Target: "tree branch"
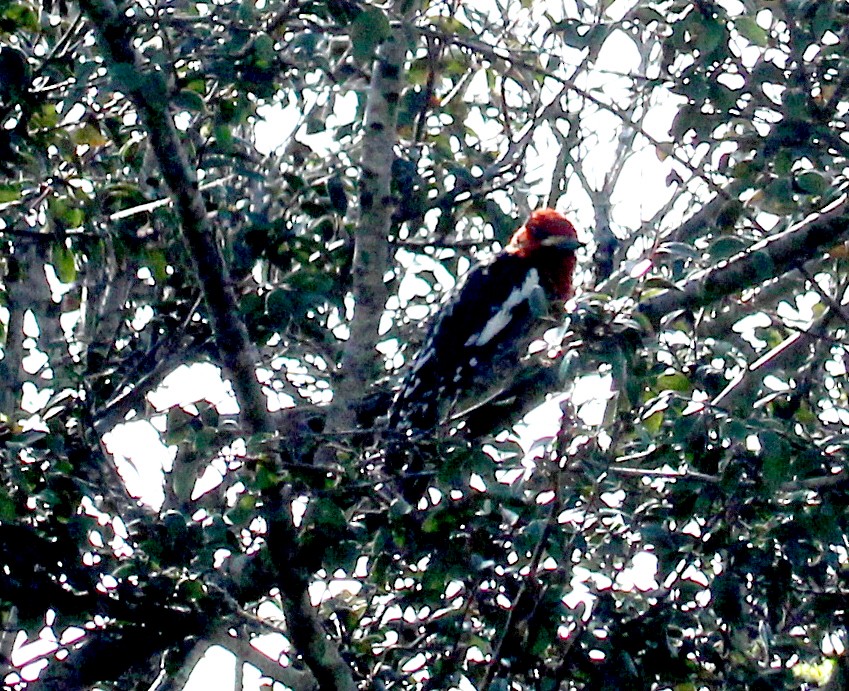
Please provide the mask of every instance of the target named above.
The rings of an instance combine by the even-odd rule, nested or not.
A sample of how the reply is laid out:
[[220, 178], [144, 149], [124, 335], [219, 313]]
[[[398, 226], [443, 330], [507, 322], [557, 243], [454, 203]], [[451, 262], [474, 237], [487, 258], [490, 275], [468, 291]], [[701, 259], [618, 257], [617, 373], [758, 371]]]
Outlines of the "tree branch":
[[[249, 338], [214, 231], [209, 222], [196, 177], [168, 107], [168, 88], [164, 74], [154, 67], [145, 65], [133, 47], [135, 25], [127, 20], [113, 0], [81, 0], [81, 9], [91, 20], [116, 87], [132, 99], [145, 126], [162, 175], [170, 190], [204, 299], [221, 361], [233, 384], [246, 434], [274, 431], [275, 419], [268, 411], [266, 400], [256, 376], [259, 352]], [[297, 557], [278, 563], [277, 576], [287, 597], [284, 604], [288, 626], [298, 651], [319, 681], [320, 688], [347, 691], [355, 688], [350, 668], [341, 656], [335, 644], [329, 640], [308, 598], [306, 580]], [[269, 546], [291, 557], [297, 556], [297, 532], [284, 506], [278, 503], [269, 519], [275, 521], [276, 531], [268, 536]]]
[[657, 328], [665, 316], [677, 310], [690, 310], [710, 304], [721, 298], [776, 277], [815, 257], [836, 244], [849, 232], [849, 198], [845, 195], [812, 218], [756, 244], [741, 254], [716, 267], [700, 272], [688, 280], [680, 290], [668, 290], [642, 302], [638, 310]]
[[184, 236], [204, 298], [218, 350], [239, 402], [242, 419], [248, 433], [271, 432], [274, 428], [255, 369], [259, 361], [258, 351], [250, 340], [246, 327], [239, 313], [237, 300], [213, 229], [209, 223], [204, 202], [199, 190], [195, 167], [191, 165], [168, 107], [168, 87], [164, 73], [153, 67], [145, 65], [133, 46], [134, 24], [126, 19], [112, 0], [81, 0], [81, 9], [91, 20], [116, 87], [132, 100], [146, 128], [151, 146], [164, 179], [171, 192]]
[[817, 340], [825, 334], [828, 326], [838, 314], [829, 307], [808, 331], [801, 331], [793, 334], [759, 358], [741, 372], [711, 401], [711, 405], [729, 410], [748, 409], [754, 404], [765, 377], [780, 370], [795, 370], [798, 375], [799, 361], [806, 359]]
[[214, 638], [213, 643], [223, 647], [236, 655], [238, 665], [243, 661], [258, 669], [262, 675], [282, 684], [293, 691], [311, 691], [316, 688], [315, 681], [308, 673], [289, 667], [283, 666], [260, 651], [243, 638], [235, 638], [223, 632]]
[[390, 267], [388, 238], [393, 210], [391, 191], [392, 165], [396, 138], [397, 111], [406, 55], [406, 43], [403, 31], [396, 28], [396, 33], [379, 47], [373, 69], [365, 117], [361, 165], [359, 222], [355, 230], [355, 245], [352, 269], [354, 313], [342, 360], [343, 375], [334, 392], [340, 411], [340, 428], [353, 428], [355, 420], [355, 404], [363, 396], [376, 374], [378, 327], [388, 296], [385, 276]]
[[185, 652], [184, 656], [180, 663], [179, 669], [174, 673], [167, 677], [163, 671], [151, 691], [183, 691], [189, 680], [192, 673], [205, 654], [214, 643], [204, 638], [201, 638]]

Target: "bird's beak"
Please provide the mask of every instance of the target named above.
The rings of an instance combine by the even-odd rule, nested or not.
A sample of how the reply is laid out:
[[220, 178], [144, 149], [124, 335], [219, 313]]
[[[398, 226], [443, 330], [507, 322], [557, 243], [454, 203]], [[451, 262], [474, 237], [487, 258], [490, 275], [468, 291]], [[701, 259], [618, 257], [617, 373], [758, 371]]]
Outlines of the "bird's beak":
[[575, 251], [584, 246], [584, 244], [575, 238], [559, 235], [557, 236], [551, 236], [546, 238], [541, 241], [541, 246], [554, 248], [559, 250], [568, 251]]

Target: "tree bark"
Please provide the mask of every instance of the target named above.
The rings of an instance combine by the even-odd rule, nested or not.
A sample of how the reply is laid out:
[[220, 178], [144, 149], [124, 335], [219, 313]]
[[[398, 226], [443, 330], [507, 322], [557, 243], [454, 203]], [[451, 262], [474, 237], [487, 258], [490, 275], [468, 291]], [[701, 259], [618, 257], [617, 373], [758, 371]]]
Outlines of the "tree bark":
[[373, 69], [365, 117], [361, 164], [360, 195], [360, 217], [355, 233], [355, 248], [352, 267], [354, 311], [348, 338], [342, 358], [342, 375], [334, 392], [340, 416], [337, 429], [354, 428], [357, 402], [363, 397], [378, 371], [378, 354], [376, 348], [379, 338], [379, 327], [389, 293], [385, 277], [390, 268], [390, 248], [388, 240], [394, 204], [391, 192], [392, 165], [397, 137], [396, 130], [398, 102], [403, 82], [406, 45], [403, 29], [395, 27], [395, 34], [379, 47]]

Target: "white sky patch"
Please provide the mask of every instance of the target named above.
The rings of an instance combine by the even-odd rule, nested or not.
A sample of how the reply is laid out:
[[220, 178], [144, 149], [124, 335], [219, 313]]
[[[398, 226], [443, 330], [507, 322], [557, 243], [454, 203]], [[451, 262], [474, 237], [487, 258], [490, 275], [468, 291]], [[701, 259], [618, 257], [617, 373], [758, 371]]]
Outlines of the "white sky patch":
[[154, 310], [148, 305], [144, 305], [137, 308], [131, 323], [131, 327], [137, 332], [142, 330], [154, 317]]
[[19, 632], [11, 658], [12, 664], [17, 666], [35, 658], [49, 653], [56, 649], [57, 646], [55, 640], [42, 637], [41, 632], [38, 638], [26, 643], [26, 634], [23, 632]]
[[79, 122], [86, 113], [86, 108], [80, 103], [74, 103], [65, 115], [59, 125], [60, 128]]
[[623, 590], [634, 590], [647, 591], [659, 588], [655, 577], [657, 573], [658, 561], [656, 556], [649, 552], [643, 551], [635, 555], [630, 565], [621, 572], [616, 579], [616, 586]]
[[258, 120], [255, 125], [255, 133], [256, 147], [259, 153], [266, 155], [270, 154], [280, 147], [290, 142], [301, 118], [300, 110], [296, 103], [291, 103], [285, 106], [278, 104], [260, 106], [257, 110]]
[[43, 410], [54, 393], [52, 389], [38, 389], [33, 382], [25, 381], [22, 385], [22, 400], [21, 407], [23, 411], [34, 414]]
[[778, 304], [776, 312], [779, 317], [784, 320], [803, 327], [810, 325], [814, 318], [814, 307], [822, 302], [819, 296], [815, 291], [811, 291], [797, 296], [796, 297], [793, 305], [783, 301]]
[[[164, 416], [156, 416], [150, 420], [128, 421], [117, 426], [103, 436], [103, 442], [108, 452], [112, 454], [129, 493], [155, 509], [159, 509], [164, 501], [164, 473], [170, 468], [176, 453], [176, 448], [164, 445], [158, 428], [164, 428]], [[207, 363], [202, 363], [189, 366], [181, 366], [169, 375], [158, 388], [148, 395], [148, 400], [160, 412], [176, 405], [188, 406], [199, 401], [208, 401], [223, 415], [238, 414], [238, 407], [230, 385], [222, 379], [219, 368]], [[204, 475], [198, 492], [218, 483], [223, 475], [223, 468], [213, 467], [211, 477]]]
[[108, 452], [112, 454], [117, 466], [130, 494], [158, 510], [164, 501], [163, 481], [166, 464], [170, 467], [176, 453], [176, 448], [166, 446], [162, 441], [158, 431], [147, 421], [140, 420], [120, 424], [103, 436], [103, 442]]
[[[427, 292], [421, 294], [421, 286], [415, 283], [405, 283], [411, 275], [410, 281], [423, 281], [429, 289], [430, 284], [418, 277], [418, 273], [428, 273], [432, 274], [436, 282], [435, 288], [442, 292], [450, 291], [456, 285], [456, 279], [444, 266], [441, 262], [434, 258], [425, 254], [414, 253], [404, 249], [400, 249], [396, 253], [395, 258], [400, 268], [406, 272], [398, 291], [398, 298], [403, 304], [413, 299], [427, 294]], [[444, 259], [453, 256], [453, 250], [449, 253], [439, 254], [440, 258]]]
[[570, 394], [571, 403], [578, 411], [578, 416], [588, 425], [594, 426], [602, 423], [607, 407], [616, 394], [611, 389], [613, 381], [612, 376], [608, 375], [595, 375], [584, 377], [577, 381]]
[[825, 363], [825, 368], [828, 374], [834, 377], [845, 376], [847, 372], [846, 364], [844, 359], [845, 353], [841, 353], [832, 360], [827, 360]]
[[[312, 110], [325, 108], [328, 96], [323, 93], [316, 93], [306, 90], [304, 94], [306, 104], [300, 104], [293, 96], [286, 105], [279, 103], [260, 106], [257, 110], [258, 119], [255, 125], [255, 135], [256, 147], [259, 152], [267, 155], [292, 142], [294, 138], [308, 146], [318, 153], [331, 154], [335, 148], [335, 141], [321, 132], [316, 134], [307, 134], [303, 114]], [[330, 96], [334, 101], [335, 108], [328, 113], [325, 119], [327, 129], [331, 130], [352, 122], [356, 116], [358, 97], [354, 90], [346, 93], [334, 93]]]
[[764, 378], [763, 382], [766, 387], [774, 391], [789, 391], [792, 387], [786, 382], [771, 374]]
[[23, 370], [30, 374], [36, 374], [49, 364], [49, 359], [45, 352], [32, 348], [27, 355], [22, 358], [21, 363]]
[[227, 464], [225, 460], [221, 458], [215, 458], [211, 460], [195, 483], [191, 497], [194, 500], [211, 490], [219, 486], [224, 479], [227, 469]]
[[180, 366], [166, 377], [158, 388], [148, 395], [148, 400], [159, 411], [165, 410], [173, 406], [205, 400], [212, 404], [221, 415], [238, 414], [238, 407], [230, 384], [224, 381], [219, 368], [209, 363], [199, 363], [189, 366]]
[[742, 338], [748, 342], [755, 348], [760, 349], [768, 345], [766, 341], [757, 337], [755, 333], [755, 329], [760, 328], [768, 328], [772, 323], [770, 317], [762, 312], [758, 312], [747, 316], [736, 323], [732, 328], [733, 331], [740, 333]]
[[[209, 689], [231, 689], [235, 687], [235, 668], [236, 658], [234, 654], [219, 646], [211, 646], [206, 652], [192, 673], [188, 681], [184, 687], [184, 691], [209, 691]], [[214, 669], [214, 674], [210, 673]]]
[[[27, 310], [24, 315], [22, 330], [25, 336], [35, 339], [40, 335], [40, 330], [36, 318], [31, 310]], [[27, 347], [25, 342], [25, 347]]]

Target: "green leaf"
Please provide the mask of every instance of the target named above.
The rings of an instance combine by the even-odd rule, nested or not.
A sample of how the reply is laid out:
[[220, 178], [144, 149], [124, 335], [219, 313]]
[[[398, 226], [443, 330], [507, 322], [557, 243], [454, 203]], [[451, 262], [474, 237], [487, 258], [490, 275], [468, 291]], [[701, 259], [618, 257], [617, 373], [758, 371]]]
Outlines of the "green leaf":
[[181, 406], [172, 406], [167, 413], [167, 421], [165, 435], [165, 442], [169, 445], [175, 445], [182, 441], [190, 439], [192, 432], [192, 426], [195, 421], [195, 417], [187, 412]]
[[352, 46], [352, 55], [357, 62], [364, 64], [369, 62], [373, 59], [377, 46], [384, 40], [390, 37], [392, 33], [388, 19], [382, 10], [375, 8], [369, 8], [360, 13], [352, 23], [350, 31]]
[[763, 190], [752, 197], [750, 202], [765, 212], [777, 215], [784, 215], [796, 211], [798, 204], [794, 201], [789, 179], [780, 178], [773, 181]]
[[217, 431], [211, 427], [203, 427], [196, 432], [194, 440], [194, 446], [197, 451], [201, 453], [205, 453], [209, 451], [217, 441]]
[[243, 494], [238, 500], [235, 506], [226, 513], [226, 517], [233, 525], [238, 526], [243, 525], [253, 518], [257, 501], [254, 496], [247, 494]]
[[769, 37], [767, 31], [758, 25], [754, 17], [746, 16], [741, 16], [734, 20], [734, 27], [740, 35], [756, 46], [763, 47], [767, 45]]
[[87, 145], [91, 147], [97, 147], [104, 146], [108, 141], [96, 124], [91, 123], [87, 123], [82, 127], [72, 132], [72, 139], [76, 145]]
[[536, 549], [545, 531], [548, 520], [539, 519], [532, 521], [526, 526], [521, 529], [515, 536], [514, 545], [517, 552], [520, 556], [526, 553], [530, 554]]
[[180, 596], [191, 601], [198, 601], [206, 594], [206, 588], [203, 582], [197, 578], [191, 578], [181, 582], [178, 589]]
[[63, 244], [57, 243], [52, 246], [51, 251], [51, 262], [60, 281], [64, 283], [72, 283], [76, 280], [77, 272], [75, 258], [73, 251], [68, 248]]
[[224, 152], [232, 151], [234, 138], [230, 127], [223, 123], [217, 123], [213, 129], [216, 146], [219, 151]]
[[[17, 31], [23, 29], [31, 31], [39, 31], [39, 25], [38, 16], [25, 2], [12, 2], [5, 5], [2, 9], [2, 17], [4, 20], [4, 33], [7, 31]], [[8, 26], [9, 23], [16, 25], [12, 30]]]
[[692, 387], [689, 379], [683, 374], [679, 372], [665, 374], [658, 377], [657, 383], [659, 391], [668, 390], [680, 392], [689, 392]]
[[85, 217], [83, 210], [73, 205], [72, 201], [67, 197], [61, 197], [59, 198], [53, 198], [49, 203], [50, 210], [56, 222], [65, 228], [78, 228], [83, 224]]
[[331, 499], [319, 498], [309, 502], [304, 522], [323, 532], [337, 532], [343, 529], [347, 526], [347, 520], [344, 513]]
[[201, 95], [195, 91], [190, 89], [182, 89], [173, 97], [173, 103], [177, 108], [181, 108], [193, 112], [203, 112], [205, 109], [205, 103]]
[[414, 507], [401, 497], [398, 497], [390, 506], [388, 514], [391, 520], [398, 520], [412, 513]]
[[0, 203], [6, 203], [16, 201], [21, 198], [21, 190], [19, 185], [11, 184], [0, 185]]
[[153, 276], [157, 283], [163, 284], [167, 281], [168, 277], [167, 269], [169, 265], [166, 254], [162, 249], [155, 248], [145, 250], [146, 263]]
[[724, 43], [725, 35], [725, 30], [723, 25], [714, 19], [704, 19], [695, 26], [691, 26], [690, 28], [694, 36], [696, 46], [703, 55], [707, 55], [711, 53]]
[[724, 426], [724, 438], [734, 442], [743, 442], [748, 434], [750, 433], [749, 427], [741, 420], [729, 419]]
[[646, 298], [663, 291], [670, 290], [674, 290], [678, 289], [678, 285], [675, 282], [663, 277], [657, 276], [651, 276], [642, 283], [643, 290], [642, 295]]
[[577, 375], [579, 371], [580, 357], [579, 353], [574, 350], [570, 350], [562, 357], [558, 373], [560, 382], [565, 385], [571, 382]]
[[815, 39], [819, 40], [827, 31], [831, 31], [834, 25], [834, 3], [827, 2], [816, 3], [816, 10], [811, 21], [811, 30]]
[[261, 316], [264, 311], [263, 298], [255, 292], [250, 292], [242, 296], [239, 305], [239, 309], [242, 316], [248, 320], [255, 320]]
[[14, 501], [5, 488], [0, 487], [0, 521], [7, 522], [13, 521], [17, 517], [17, 513]]
[[642, 428], [651, 435], [654, 436], [660, 431], [664, 418], [664, 414], [662, 410], [658, 410], [641, 421]]
[[273, 470], [265, 464], [260, 464], [257, 468], [255, 479], [253, 485], [257, 490], [264, 491], [276, 486], [280, 483], [280, 478]]
[[782, 436], [772, 431], [766, 431], [759, 436], [762, 447], [763, 463], [762, 469], [763, 479], [769, 491], [774, 491], [785, 481], [789, 479], [791, 474], [791, 462], [788, 445]]
[[52, 128], [57, 126], [59, 122], [59, 114], [54, 103], [43, 103], [33, 116], [31, 122], [31, 124], [44, 128]]
[[552, 27], [552, 31], [561, 35], [563, 42], [567, 45], [573, 48], [581, 49], [591, 46], [596, 46], [606, 35], [606, 28], [602, 25], [596, 25], [590, 26], [575, 19], [567, 19], [557, 23]]
[[292, 311], [292, 297], [290, 291], [283, 289], [276, 289], [269, 294], [266, 301], [266, 308], [270, 319], [276, 324], [284, 322], [289, 318]]
[[717, 576], [711, 586], [711, 591], [713, 607], [717, 614], [727, 622], [732, 623], [739, 621], [743, 612], [742, 605], [742, 587], [738, 575], [724, 572]]
[[717, 239], [709, 248], [708, 253], [712, 261], [717, 262], [739, 254], [747, 248], [748, 244], [740, 238], [732, 236], [725, 236]]
[[808, 108], [809, 104], [809, 98], [807, 92], [797, 88], [791, 88], [784, 94], [785, 120], [776, 128], [776, 132], [781, 132], [784, 137], [791, 141], [805, 142], [810, 135], [811, 125], [807, 120], [810, 116]]
[[813, 195], [823, 195], [829, 188], [828, 183], [822, 174], [812, 171], [807, 171], [797, 176], [796, 181], [796, 185], [805, 193]]
[[275, 55], [275, 44], [273, 38], [264, 32], [258, 35], [255, 40], [253, 46], [253, 50], [254, 66], [261, 68], [269, 68], [273, 63]]
[[696, 248], [689, 244], [678, 242], [667, 242], [669, 243], [664, 243], [657, 248], [656, 254], [667, 254], [675, 257], [679, 257], [691, 259], [697, 259], [700, 254]]
[[198, 94], [203, 95], [206, 91], [206, 81], [201, 77], [197, 77], [189, 80], [184, 83], [184, 90], [189, 90]]
[[189, 501], [197, 480], [197, 471], [193, 463], [181, 463], [176, 465], [169, 475], [172, 488], [175, 496], [181, 501]]

